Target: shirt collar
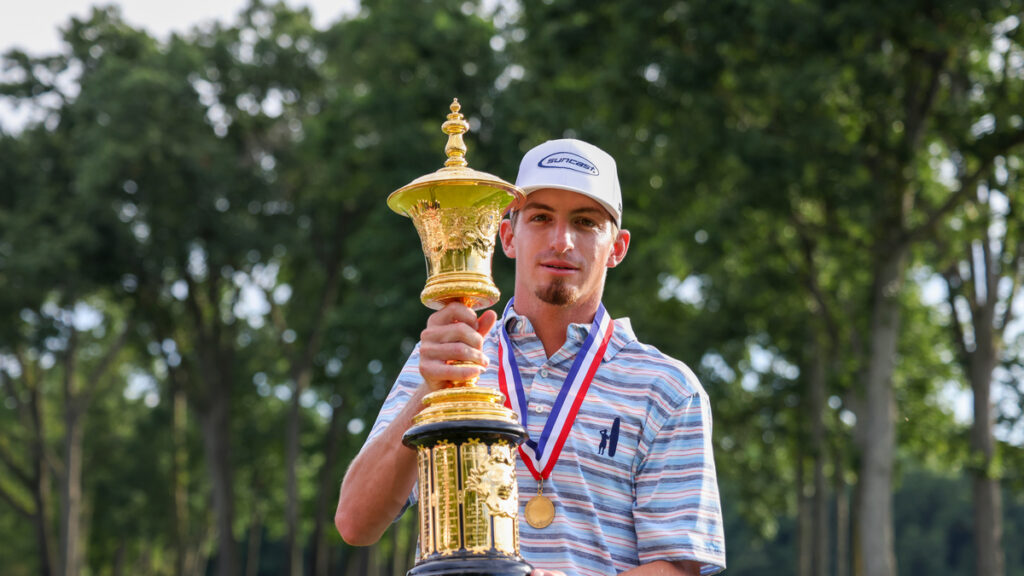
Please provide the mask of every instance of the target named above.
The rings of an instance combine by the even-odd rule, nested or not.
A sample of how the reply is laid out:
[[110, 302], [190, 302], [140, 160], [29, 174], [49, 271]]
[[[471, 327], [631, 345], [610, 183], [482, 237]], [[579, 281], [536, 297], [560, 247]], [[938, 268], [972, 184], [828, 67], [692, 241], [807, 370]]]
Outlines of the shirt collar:
[[[614, 319], [613, 333], [604, 354], [603, 361], [608, 362], [622, 349], [631, 343], [637, 340], [628, 317]], [[504, 325], [510, 336], [519, 336], [529, 334], [534, 335], [534, 327], [527, 316], [519, 315], [511, 306], [504, 317], [498, 321]], [[567, 333], [567, 341], [573, 341], [580, 347], [590, 332], [591, 324], [573, 323], [568, 326]]]

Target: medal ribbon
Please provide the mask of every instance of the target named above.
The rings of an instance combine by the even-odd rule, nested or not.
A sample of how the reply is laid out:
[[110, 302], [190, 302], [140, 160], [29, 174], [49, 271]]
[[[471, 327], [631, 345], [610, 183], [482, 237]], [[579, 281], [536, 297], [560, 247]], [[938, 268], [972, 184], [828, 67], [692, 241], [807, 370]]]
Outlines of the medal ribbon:
[[[560, 390], [538, 441], [528, 440], [519, 447], [520, 454], [536, 480], [548, 478], [559, 456], [594, 376], [602, 360], [613, 331], [614, 323], [601, 303], [589, 332]], [[513, 307], [514, 297], [508, 303], [503, 314], [499, 342], [499, 358], [498, 377], [500, 390], [506, 397], [505, 405], [516, 412], [523, 427], [527, 426], [528, 410], [522, 381], [505, 322], [508, 313]], [[510, 394], [508, 379], [512, 380], [513, 389]]]

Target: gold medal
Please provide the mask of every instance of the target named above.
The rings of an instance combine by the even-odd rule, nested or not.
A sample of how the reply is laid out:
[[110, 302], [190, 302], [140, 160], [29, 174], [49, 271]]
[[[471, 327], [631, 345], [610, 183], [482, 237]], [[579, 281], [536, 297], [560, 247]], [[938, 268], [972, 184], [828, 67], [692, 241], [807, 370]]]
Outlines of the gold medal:
[[525, 517], [528, 524], [534, 528], [541, 529], [550, 525], [553, 521], [555, 513], [553, 502], [542, 493], [543, 480], [540, 481], [537, 494], [527, 502], [525, 509]]

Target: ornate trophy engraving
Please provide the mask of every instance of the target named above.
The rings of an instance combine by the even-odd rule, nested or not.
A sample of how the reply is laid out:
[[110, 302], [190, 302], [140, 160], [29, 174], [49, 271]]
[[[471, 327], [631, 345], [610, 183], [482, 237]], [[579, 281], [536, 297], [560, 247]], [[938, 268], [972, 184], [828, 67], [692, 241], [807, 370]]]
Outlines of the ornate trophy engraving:
[[[526, 437], [515, 413], [504, 406], [504, 396], [496, 390], [475, 386], [475, 381], [460, 381], [424, 397], [423, 407], [402, 442], [417, 450], [420, 541], [419, 560], [408, 576], [525, 576], [533, 570], [519, 555], [517, 512], [518, 491], [515, 473], [516, 448]], [[426, 258], [428, 279], [420, 298], [427, 307], [439, 309], [451, 301], [460, 301], [476, 311], [494, 304], [500, 295], [490, 275], [496, 233], [504, 210], [524, 195], [517, 187], [494, 176], [468, 168], [465, 158], [466, 148], [462, 137], [469, 129], [456, 98], [441, 130], [448, 135], [446, 166], [403, 187], [388, 196], [388, 206], [413, 220]]]

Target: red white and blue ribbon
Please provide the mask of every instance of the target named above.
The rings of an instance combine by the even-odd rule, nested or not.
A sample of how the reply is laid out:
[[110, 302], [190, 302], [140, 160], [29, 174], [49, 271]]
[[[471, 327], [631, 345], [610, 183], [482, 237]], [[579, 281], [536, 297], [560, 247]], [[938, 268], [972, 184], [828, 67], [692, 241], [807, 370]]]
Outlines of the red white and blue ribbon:
[[[536, 479], [547, 479], [556, 463], [593, 378], [603, 358], [614, 328], [614, 322], [601, 303], [597, 311], [589, 333], [575, 359], [558, 394], [539, 439], [529, 439], [519, 447], [519, 452], [528, 468]], [[510, 299], [503, 314], [499, 343], [499, 362], [498, 377], [500, 390], [506, 397], [505, 405], [516, 412], [522, 425], [526, 427], [529, 412], [521, 377], [505, 324], [509, 312], [513, 307], [514, 299]], [[509, 379], [513, 385], [510, 391]]]

